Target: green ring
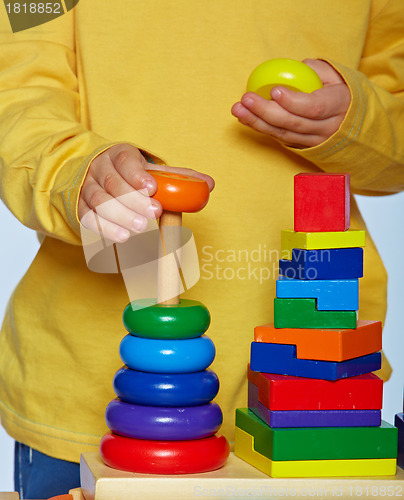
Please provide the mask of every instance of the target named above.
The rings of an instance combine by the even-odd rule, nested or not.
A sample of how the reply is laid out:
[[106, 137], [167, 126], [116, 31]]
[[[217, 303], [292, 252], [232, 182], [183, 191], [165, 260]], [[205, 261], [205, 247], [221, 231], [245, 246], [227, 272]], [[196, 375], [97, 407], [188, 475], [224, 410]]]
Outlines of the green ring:
[[186, 299], [181, 299], [179, 304], [175, 305], [169, 305], [157, 304], [155, 299], [142, 299], [132, 302], [127, 305], [123, 313], [123, 322], [126, 329], [133, 335], [146, 338], [163, 339], [182, 339], [195, 338], [201, 336], [208, 329], [210, 322], [210, 314], [207, 308], [201, 303], [197, 301]]

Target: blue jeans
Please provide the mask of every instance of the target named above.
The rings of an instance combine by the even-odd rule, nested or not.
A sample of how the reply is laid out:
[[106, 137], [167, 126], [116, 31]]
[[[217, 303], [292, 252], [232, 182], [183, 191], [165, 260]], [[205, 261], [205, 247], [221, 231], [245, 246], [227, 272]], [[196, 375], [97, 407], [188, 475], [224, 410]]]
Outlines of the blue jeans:
[[41, 453], [21, 443], [15, 442], [14, 475], [15, 490], [19, 492], [21, 499], [44, 499], [63, 494], [67, 494], [69, 490], [80, 486], [80, 481], [79, 464], [62, 460], [56, 459]]

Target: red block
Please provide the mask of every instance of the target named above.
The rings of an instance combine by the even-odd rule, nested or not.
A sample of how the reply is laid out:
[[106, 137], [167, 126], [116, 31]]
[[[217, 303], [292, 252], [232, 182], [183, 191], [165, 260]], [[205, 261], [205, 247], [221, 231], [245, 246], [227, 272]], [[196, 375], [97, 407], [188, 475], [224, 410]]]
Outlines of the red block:
[[341, 379], [334, 381], [262, 373], [252, 371], [248, 366], [248, 380], [258, 387], [259, 401], [270, 410], [334, 410], [343, 409], [347, 410], [382, 409], [383, 381], [373, 373]]
[[329, 174], [325, 173], [307, 174], [297, 174], [294, 178], [294, 230], [300, 232], [311, 232], [344, 231], [350, 228], [350, 174]]

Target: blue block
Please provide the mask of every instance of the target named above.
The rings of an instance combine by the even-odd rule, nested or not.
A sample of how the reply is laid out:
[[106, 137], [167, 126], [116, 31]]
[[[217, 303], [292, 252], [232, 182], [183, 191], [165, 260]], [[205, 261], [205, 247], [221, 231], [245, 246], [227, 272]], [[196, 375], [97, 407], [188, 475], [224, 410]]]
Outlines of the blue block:
[[281, 259], [279, 262], [279, 273], [284, 276], [291, 278], [307, 280], [353, 279], [357, 279], [363, 276], [363, 248], [341, 248], [339, 249], [328, 249], [314, 250], [292, 249], [292, 260], [287, 260]]
[[375, 371], [381, 368], [381, 353], [379, 352], [340, 362], [321, 361], [301, 359], [297, 358], [295, 345], [277, 344], [258, 342], [252, 342], [251, 347], [251, 357], [250, 366], [251, 370], [259, 372], [294, 376], [327, 380], [336, 380], [364, 374]]
[[277, 298], [315, 298], [317, 310], [351, 311], [359, 309], [359, 279], [345, 280], [304, 280], [288, 278], [284, 276], [279, 276], [276, 283], [276, 294]]
[[398, 429], [398, 451], [397, 464], [400, 468], [404, 469], [404, 413], [399, 413], [395, 415], [395, 425]]

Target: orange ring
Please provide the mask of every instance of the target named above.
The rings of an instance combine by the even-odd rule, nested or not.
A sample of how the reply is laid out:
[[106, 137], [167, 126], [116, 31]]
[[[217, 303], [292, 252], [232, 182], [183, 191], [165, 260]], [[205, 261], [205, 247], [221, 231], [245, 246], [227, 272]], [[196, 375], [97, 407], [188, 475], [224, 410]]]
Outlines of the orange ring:
[[199, 178], [187, 175], [179, 174], [167, 171], [163, 171], [147, 170], [155, 179], [157, 183], [157, 191], [153, 198], [160, 202], [165, 210], [173, 212], [196, 212], [202, 210], [208, 202], [210, 192], [208, 184], [203, 180]]

